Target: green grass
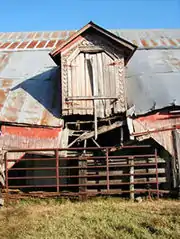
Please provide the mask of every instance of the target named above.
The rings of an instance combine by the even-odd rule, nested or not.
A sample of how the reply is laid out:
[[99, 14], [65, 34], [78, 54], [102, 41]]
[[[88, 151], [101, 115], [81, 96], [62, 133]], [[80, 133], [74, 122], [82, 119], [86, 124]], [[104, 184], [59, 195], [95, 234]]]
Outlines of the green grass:
[[173, 200], [145, 201], [141, 203], [135, 203], [118, 199], [97, 199], [84, 202], [76, 202], [51, 200], [19, 201], [21, 202], [12, 203], [6, 207], [0, 209], [0, 239], [30, 239], [34, 238], [41, 239], [61, 238], [74, 239], [90, 239], [97, 238], [95, 239], [134, 238], [175, 238], [180, 239], [180, 202]]

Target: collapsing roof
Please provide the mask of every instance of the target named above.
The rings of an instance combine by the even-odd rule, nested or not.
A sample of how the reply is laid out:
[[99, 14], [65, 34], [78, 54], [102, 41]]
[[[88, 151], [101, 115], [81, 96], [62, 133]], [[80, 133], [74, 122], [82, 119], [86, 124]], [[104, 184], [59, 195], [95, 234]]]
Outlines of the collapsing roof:
[[[48, 54], [55, 48], [57, 48], [76, 31], [56, 31], [58, 32], [0, 33], [0, 121], [36, 125], [53, 126], [61, 126], [62, 122], [60, 114], [60, 95], [58, 91], [59, 73], [59, 69]], [[162, 108], [171, 104], [180, 105], [180, 98], [178, 92], [180, 85], [178, 80], [180, 77], [180, 30], [111, 30], [111, 32], [133, 43], [138, 45], [138, 48], [127, 66], [127, 98], [129, 109], [134, 105], [136, 115], [147, 113], [152, 110]]]
[[145, 114], [145, 113], [166, 107], [173, 105], [180, 106], [180, 96], [179, 92], [180, 86], [180, 49], [172, 49], [170, 46], [169, 49], [138, 50], [134, 55], [131, 61], [129, 62], [126, 77], [128, 100], [128, 105], [130, 109], [133, 105], [134, 107], [133, 113], [137, 115]]

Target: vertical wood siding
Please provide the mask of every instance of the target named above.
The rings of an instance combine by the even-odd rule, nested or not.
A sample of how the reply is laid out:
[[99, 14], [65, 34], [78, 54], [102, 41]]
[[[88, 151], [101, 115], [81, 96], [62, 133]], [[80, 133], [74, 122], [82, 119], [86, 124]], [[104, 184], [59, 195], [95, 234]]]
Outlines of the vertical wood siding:
[[75, 56], [66, 61], [67, 73], [67, 89], [66, 93], [65, 98], [77, 97], [115, 97], [119, 100], [108, 99], [94, 100], [71, 100], [66, 104], [64, 104], [63, 110], [63, 114], [66, 115], [76, 114], [83, 115], [94, 115], [94, 108], [96, 108], [97, 113], [97, 117], [104, 118], [102, 117], [110, 116], [111, 114], [123, 112], [125, 109], [124, 77], [123, 70], [124, 72], [124, 61], [123, 57], [119, 58], [107, 53], [106, 51], [101, 51], [103, 52], [93, 53], [81, 52]]

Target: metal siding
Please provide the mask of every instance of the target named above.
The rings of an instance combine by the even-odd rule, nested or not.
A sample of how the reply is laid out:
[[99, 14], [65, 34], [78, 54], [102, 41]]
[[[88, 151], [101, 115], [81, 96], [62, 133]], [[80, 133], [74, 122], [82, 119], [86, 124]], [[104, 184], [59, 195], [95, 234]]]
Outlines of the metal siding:
[[[157, 113], [158, 114], [148, 116], [140, 117], [136, 119], [133, 120], [134, 131], [134, 133], [142, 135], [137, 137], [139, 140], [143, 140], [151, 137], [152, 138], [165, 148], [173, 157], [174, 155], [174, 148], [172, 134], [172, 130], [162, 131], [152, 133], [148, 133], [149, 132], [155, 130], [170, 128], [171, 128], [177, 125], [180, 125], [180, 117], [178, 116], [173, 116], [169, 114], [165, 114]], [[148, 132], [146, 133], [148, 134], [140, 134], [143, 132]]]
[[[51, 129], [43, 128], [21, 127], [9, 126], [2, 126], [1, 129], [0, 144], [0, 148], [4, 150], [11, 149], [16, 149], [39, 148], [56, 148], [67, 147], [68, 139], [68, 132], [66, 129], [63, 133], [62, 128], [55, 128]], [[25, 153], [11, 153], [11, 157], [15, 159], [19, 159], [24, 156]], [[15, 163], [13, 162], [8, 164], [8, 168], [11, 168]]]

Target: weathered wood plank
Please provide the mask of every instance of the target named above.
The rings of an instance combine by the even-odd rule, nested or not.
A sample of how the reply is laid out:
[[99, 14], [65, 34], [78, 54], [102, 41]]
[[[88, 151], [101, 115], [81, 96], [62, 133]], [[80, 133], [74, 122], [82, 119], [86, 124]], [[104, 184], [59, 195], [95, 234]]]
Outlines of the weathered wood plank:
[[[97, 131], [98, 136], [100, 134], [101, 134], [105, 133], [114, 129], [122, 126], [123, 124], [123, 122], [122, 121], [118, 121], [114, 123], [109, 126], [106, 125], [98, 128]], [[91, 138], [95, 136], [95, 132], [93, 131], [89, 132], [86, 132], [81, 136], [77, 139], [80, 141], [84, 141], [83, 140]]]

